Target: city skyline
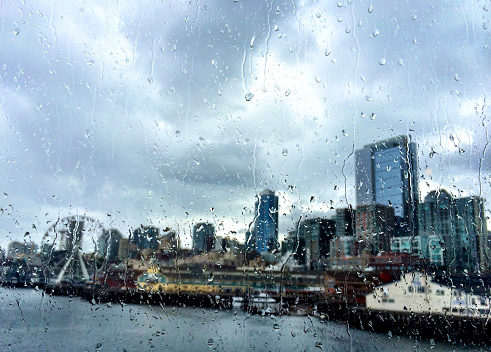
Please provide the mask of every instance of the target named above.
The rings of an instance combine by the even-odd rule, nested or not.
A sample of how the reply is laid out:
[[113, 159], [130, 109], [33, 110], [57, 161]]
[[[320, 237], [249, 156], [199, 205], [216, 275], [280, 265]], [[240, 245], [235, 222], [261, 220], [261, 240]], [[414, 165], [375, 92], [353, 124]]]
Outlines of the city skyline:
[[366, 4], [359, 2], [322, 3], [289, 1], [274, 3], [225, 2], [153, 4], [102, 4], [89, 1], [84, 5], [39, 3], [4, 6], [1, 16], [5, 29], [1, 34], [0, 138], [4, 146], [0, 153], [0, 195], [2, 247], [28, 233], [28, 239], [39, 242], [47, 227], [63, 216], [85, 214], [125, 233], [143, 224], [176, 229], [190, 247], [193, 224], [204, 219], [215, 224], [218, 235], [232, 230], [242, 240], [254, 211], [251, 201], [265, 188], [275, 189], [280, 199], [279, 230], [280, 241], [303, 213], [313, 217], [355, 204], [354, 176], [354, 151], [368, 144], [394, 136], [411, 134], [418, 146], [420, 189], [422, 198], [432, 189], [445, 188], [457, 196], [474, 194], [487, 199], [491, 197], [490, 171], [487, 85], [490, 74], [488, 13], [482, 4], [445, 2], [433, 6], [421, 0], [412, 3]]

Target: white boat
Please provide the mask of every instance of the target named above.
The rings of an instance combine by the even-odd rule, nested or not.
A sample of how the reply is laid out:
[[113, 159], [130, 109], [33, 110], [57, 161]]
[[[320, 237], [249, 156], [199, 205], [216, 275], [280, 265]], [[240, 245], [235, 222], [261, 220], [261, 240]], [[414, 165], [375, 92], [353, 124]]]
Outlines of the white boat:
[[245, 306], [245, 302], [246, 304], [244, 297], [238, 297], [234, 296], [233, 298], [232, 296], [232, 307], [234, 308], [238, 308], [243, 309]]
[[281, 309], [281, 304], [273, 298], [265, 293], [260, 293], [259, 295], [252, 297], [250, 304], [251, 311], [257, 313], [264, 315], [267, 314], [279, 314]]

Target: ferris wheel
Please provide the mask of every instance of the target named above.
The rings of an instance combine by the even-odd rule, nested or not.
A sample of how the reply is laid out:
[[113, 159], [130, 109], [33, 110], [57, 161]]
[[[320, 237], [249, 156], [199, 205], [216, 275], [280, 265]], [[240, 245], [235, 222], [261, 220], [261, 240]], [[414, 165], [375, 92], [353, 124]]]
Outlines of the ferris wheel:
[[67, 281], [75, 282], [89, 279], [89, 261], [92, 260], [97, 250], [98, 239], [105, 230], [101, 223], [97, 220], [84, 215], [75, 215], [59, 219], [50, 226], [44, 235], [41, 244], [41, 253], [45, 267], [52, 276], [56, 277], [52, 282], [57, 285]]

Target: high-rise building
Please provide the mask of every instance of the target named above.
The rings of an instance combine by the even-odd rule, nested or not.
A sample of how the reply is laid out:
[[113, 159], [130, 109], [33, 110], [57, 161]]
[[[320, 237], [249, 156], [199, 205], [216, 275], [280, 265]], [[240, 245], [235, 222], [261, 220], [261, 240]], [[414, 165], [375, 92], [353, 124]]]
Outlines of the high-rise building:
[[477, 197], [453, 198], [446, 190], [430, 191], [425, 198], [424, 203], [420, 204], [420, 216], [419, 233], [421, 237], [433, 238], [432, 244], [438, 238], [443, 248], [443, 258], [437, 258], [440, 264], [454, 270], [466, 269], [472, 271], [488, 269], [489, 261], [489, 248], [485, 236], [487, 232], [483, 198]]
[[278, 198], [272, 190], [266, 190], [261, 192], [258, 200], [255, 205], [255, 220], [253, 236], [250, 236], [248, 242], [254, 241], [254, 245], [253, 248], [259, 253], [268, 251], [270, 252], [278, 248]]
[[356, 234], [357, 254], [360, 254], [365, 251], [375, 254], [382, 252], [388, 252], [390, 248], [390, 240], [393, 234], [395, 221], [394, 210], [391, 206], [377, 204], [371, 205], [362, 205], [357, 207], [356, 212]]
[[398, 136], [393, 138], [367, 145], [356, 151], [355, 158], [356, 168], [355, 172], [356, 184], [356, 194], [357, 206], [379, 204], [393, 207], [398, 221], [398, 227], [396, 231], [396, 236], [413, 235], [417, 234], [418, 177], [416, 143], [410, 141], [410, 136]]
[[300, 264], [305, 265], [308, 269], [317, 268], [321, 268], [322, 260], [328, 257], [330, 252], [330, 241], [334, 238], [335, 230], [335, 220], [316, 218], [314, 219], [307, 219], [299, 222], [298, 226], [298, 230], [295, 234], [297, 238], [297, 245], [295, 247], [295, 258]]
[[354, 236], [354, 212], [352, 208], [340, 208], [336, 209], [336, 215], [335, 219], [336, 225], [336, 237], [350, 236]]
[[212, 224], [206, 223], [196, 223], [193, 228], [193, 250], [196, 252], [208, 252], [212, 251], [215, 247], [216, 236], [215, 235], [215, 228]]
[[99, 237], [97, 249], [99, 254], [109, 262], [116, 262], [119, 257], [119, 243], [122, 238], [122, 234], [116, 229], [112, 229], [110, 230], [104, 230], [101, 236]]
[[133, 231], [133, 235], [132, 242], [137, 245], [138, 250], [150, 249], [156, 252], [159, 248], [159, 229], [155, 227], [151, 226], [141, 226]]

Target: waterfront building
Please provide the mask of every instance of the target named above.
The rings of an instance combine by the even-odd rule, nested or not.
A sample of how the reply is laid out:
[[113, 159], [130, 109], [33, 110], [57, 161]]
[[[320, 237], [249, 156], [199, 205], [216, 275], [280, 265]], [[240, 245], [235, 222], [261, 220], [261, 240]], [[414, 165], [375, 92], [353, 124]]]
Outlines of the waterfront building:
[[373, 204], [367, 205], [358, 206], [356, 210], [355, 220], [356, 224], [355, 228], [357, 249], [357, 254], [361, 254], [361, 252], [365, 251], [369, 253], [376, 254], [389, 251], [390, 247], [390, 240], [394, 233], [395, 222], [394, 209], [392, 207], [379, 204]]
[[149, 249], [153, 251], [157, 251], [159, 247], [159, 229], [153, 226], [144, 226], [142, 225], [133, 231], [133, 236], [131, 240], [137, 247], [139, 251]]
[[38, 250], [38, 245], [32, 242], [27, 242], [14, 241], [10, 242], [7, 248], [7, 256], [10, 258], [14, 259], [18, 259], [27, 257], [32, 256], [36, 254]]
[[98, 238], [97, 249], [98, 254], [102, 256], [106, 260], [111, 263], [118, 261], [119, 257], [119, 243], [122, 238], [122, 234], [116, 229], [111, 229], [109, 230], [104, 230], [100, 237]]
[[248, 240], [248, 244], [252, 242], [253, 244], [251, 247], [259, 253], [268, 251], [269, 252], [276, 250], [278, 246], [278, 198], [272, 190], [265, 190], [260, 193], [259, 199], [255, 202], [255, 212], [254, 233]]
[[396, 253], [409, 253], [420, 258], [424, 258], [429, 259], [428, 236], [413, 236], [415, 237], [407, 236], [403, 237], [394, 237], [390, 239], [390, 251]]
[[193, 250], [198, 253], [203, 252], [209, 252], [215, 249], [216, 241], [215, 228], [211, 223], [201, 222], [194, 225], [193, 230]]
[[485, 237], [487, 231], [483, 199], [475, 196], [459, 198], [454, 198], [445, 190], [430, 191], [425, 198], [424, 203], [420, 204], [420, 237], [432, 238], [429, 252], [433, 249], [438, 250], [439, 246], [443, 247], [441, 259], [439, 253], [433, 253], [435, 261], [429, 259], [435, 263], [440, 262], [444, 266], [452, 270], [467, 270], [473, 272], [487, 269], [489, 262], [489, 247]]
[[413, 235], [417, 234], [418, 177], [416, 144], [410, 141], [410, 136], [398, 136], [393, 138], [366, 145], [355, 153], [355, 164], [356, 196], [357, 206], [378, 204], [393, 207], [394, 213], [398, 220], [398, 226], [395, 233], [396, 236]]
[[295, 258], [299, 264], [306, 266], [308, 269], [321, 268], [322, 260], [328, 257], [330, 253], [330, 242], [333, 238], [335, 233], [335, 220], [316, 218], [314, 219], [307, 219], [299, 222], [298, 227], [298, 231], [295, 233], [297, 237], [297, 244], [295, 247]]
[[354, 240], [353, 236], [340, 236], [342, 237], [337, 237], [330, 241], [330, 257], [335, 258], [348, 257], [353, 256], [353, 252]]
[[336, 232], [336, 237], [350, 236], [354, 236], [354, 221], [355, 217], [353, 209], [350, 207], [348, 208], [340, 208], [336, 209], [335, 221], [336, 225], [335, 224]]

